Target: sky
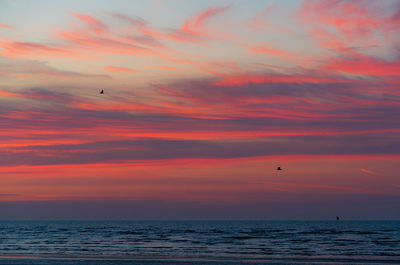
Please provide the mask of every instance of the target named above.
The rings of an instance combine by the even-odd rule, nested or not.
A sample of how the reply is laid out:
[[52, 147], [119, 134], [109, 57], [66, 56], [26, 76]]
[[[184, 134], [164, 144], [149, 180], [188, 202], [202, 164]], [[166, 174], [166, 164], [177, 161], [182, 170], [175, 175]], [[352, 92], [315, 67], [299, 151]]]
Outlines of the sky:
[[253, 0], [168, 0], [130, 1], [126, 0], [100, 1], [0, 0], [0, 219], [327, 219], [333, 219], [338, 215], [345, 219], [400, 219], [400, 1], [344, 0], [291, 0], [285, 1]]

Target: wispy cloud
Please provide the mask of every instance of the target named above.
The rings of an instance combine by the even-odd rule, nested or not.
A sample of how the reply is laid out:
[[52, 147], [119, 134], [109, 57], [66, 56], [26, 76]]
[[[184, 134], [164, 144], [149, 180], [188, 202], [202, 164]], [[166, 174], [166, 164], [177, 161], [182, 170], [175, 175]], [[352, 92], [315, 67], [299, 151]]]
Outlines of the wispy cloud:
[[364, 168], [360, 168], [360, 171], [366, 173], [371, 174], [375, 174], [375, 172]]
[[132, 68], [116, 66], [105, 66], [104, 68], [107, 72], [118, 73], [133, 73], [138, 71], [133, 69]]
[[[400, 156], [400, 124], [396, 118], [400, 116], [399, 41], [398, 37], [400, 6], [396, 1], [333, 0], [321, 1], [305, 0], [296, 5], [289, 3], [269, 5], [236, 1], [231, 5], [216, 4], [208, 6], [170, 1], [160, 9], [154, 9], [154, 4], [123, 10], [116, 4], [111, 9], [60, 10], [60, 20], [48, 21], [46, 16], [32, 24], [22, 16], [16, 18], [15, 27], [0, 24], [0, 174], [4, 200], [95, 198], [131, 198], [132, 194], [141, 198], [160, 197], [196, 200], [264, 200], [269, 191], [277, 195], [318, 195], [318, 189], [331, 194], [395, 194], [395, 169]], [[381, 168], [379, 164], [386, 165], [379, 181], [365, 176], [377, 172], [363, 167]], [[279, 161], [286, 168], [275, 182], [275, 165]], [[99, 89], [107, 92], [100, 96]]]
[[295, 56], [292, 55], [288, 52], [275, 48], [271, 47], [272, 46], [265, 44], [267, 43], [259, 43], [258, 45], [254, 46], [249, 46], [248, 49], [251, 53], [260, 54], [265, 53], [263, 54], [268, 54], [276, 56], [280, 56], [285, 58], [287, 59], [291, 59]]
[[106, 75], [97, 74], [83, 73], [71, 71], [61, 70], [50, 66], [44, 62], [32, 60], [15, 60], [10, 63], [4, 63], [0, 62], [0, 70], [3, 74], [16, 75], [29, 75], [33, 78], [37, 78], [39, 76], [47, 76], [67, 78], [93, 78], [91, 77], [100, 78], [108, 78], [108, 76]]
[[15, 28], [13, 26], [4, 24], [0, 24], [0, 28], [6, 29], [9, 30], [15, 30]]
[[230, 7], [231, 6], [226, 6], [222, 7], [215, 7], [207, 9], [196, 15], [186, 20], [183, 24], [179, 30], [179, 31], [193, 35], [201, 35], [199, 36], [207, 35], [205, 31], [204, 24], [205, 22], [213, 17], [223, 13], [227, 11]]
[[[381, 36], [387, 38], [392, 34], [396, 34], [395, 29], [397, 23], [398, 26], [397, 14], [399, 6], [390, 2], [385, 2], [387, 6], [378, 4], [376, 1], [358, 0], [356, 1], [340, 0], [316, 1], [314, 0], [303, 0], [298, 13], [301, 20], [309, 23], [309, 34], [325, 48], [329, 48], [339, 51], [354, 46], [362, 46], [379, 45]], [[385, 8], [395, 10], [395, 13], [386, 12]]]
[[333, 58], [329, 61], [323, 66], [322, 65], [322, 70], [333, 72], [339, 72], [356, 75], [362, 75], [370, 77], [383, 76], [397, 76], [400, 71], [400, 61], [388, 61], [372, 57], [365, 56], [358, 54], [354, 54], [353, 56], [349, 56], [346, 58]]
[[75, 56], [73, 52], [60, 48], [53, 47], [48, 45], [30, 42], [8, 41], [4, 41], [0, 40], [0, 47], [4, 49], [0, 51], [0, 56], [10, 57], [11, 56], [19, 56], [23, 57], [28, 56], [34, 56], [47, 55], [65, 57]]

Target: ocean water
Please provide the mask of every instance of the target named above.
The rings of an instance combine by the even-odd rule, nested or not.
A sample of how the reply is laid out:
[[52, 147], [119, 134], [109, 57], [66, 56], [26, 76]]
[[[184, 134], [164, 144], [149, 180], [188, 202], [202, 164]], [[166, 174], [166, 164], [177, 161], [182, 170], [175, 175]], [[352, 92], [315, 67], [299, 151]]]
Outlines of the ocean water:
[[152, 258], [201, 259], [252, 260], [323, 260], [327, 261], [352, 260], [381, 260], [400, 264], [400, 221], [0, 221], [0, 258], [14, 257], [48, 257], [67, 258], [76, 257], [81, 259], [90, 258]]

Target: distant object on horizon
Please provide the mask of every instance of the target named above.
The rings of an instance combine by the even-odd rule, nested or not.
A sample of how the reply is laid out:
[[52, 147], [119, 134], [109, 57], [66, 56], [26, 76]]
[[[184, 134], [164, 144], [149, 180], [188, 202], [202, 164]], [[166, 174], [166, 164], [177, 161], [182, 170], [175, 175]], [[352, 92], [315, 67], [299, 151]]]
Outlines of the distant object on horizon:
[[336, 216], [336, 220], [339, 221], [340, 220], [339, 216]]
[[101, 89], [100, 94], [104, 94], [104, 90], [102, 90]]
[[283, 169], [279, 166], [279, 168], [278, 166], [276, 170], [280, 171], [281, 170]]

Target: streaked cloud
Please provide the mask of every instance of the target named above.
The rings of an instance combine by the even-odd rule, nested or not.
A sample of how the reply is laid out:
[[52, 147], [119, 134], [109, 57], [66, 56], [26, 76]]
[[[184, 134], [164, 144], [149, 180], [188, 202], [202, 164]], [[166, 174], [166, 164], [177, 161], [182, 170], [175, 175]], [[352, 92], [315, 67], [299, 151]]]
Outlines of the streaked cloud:
[[137, 71], [131, 68], [116, 66], [105, 66], [104, 68], [107, 72], [118, 73], [132, 73], [137, 72]]
[[[33, 23], [30, 16], [1, 17], [0, 31], [0, 201], [54, 200], [92, 200], [97, 199], [191, 201], [201, 202], [258, 203], [276, 202], [297, 203], [299, 198], [307, 198], [321, 208], [318, 198], [322, 196], [328, 201], [342, 196], [376, 196], [380, 202], [397, 201], [398, 189], [395, 185], [400, 154], [400, 105], [399, 22], [400, 6], [397, 1], [337, 0], [317, 1], [309, 0], [270, 4], [255, 2], [232, 1], [232, 5], [173, 1], [167, 4], [126, 2], [123, 9], [118, 1], [91, 7], [65, 4], [69, 9], [58, 9], [55, 3], [41, 6], [43, 15]], [[280, 164], [285, 169], [278, 174], [274, 169]], [[374, 176], [379, 167], [379, 179]]]
[[11, 56], [18, 56], [22, 57], [25, 56], [29, 56], [36, 55], [34, 56], [46, 55], [66, 57], [75, 55], [73, 53], [67, 50], [62, 49], [43, 44], [29, 42], [9, 41], [0, 41], [0, 47], [4, 50], [0, 50], [0, 56], [10, 57]]
[[375, 172], [364, 168], [360, 168], [360, 171], [366, 173], [371, 174], [375, 174]]
[[99, 74], [81, 73], [72, 71], [62, 70], [49, 66], [47, 63], [39, 61], [31, 60], [15, 60], [10, 63], [2, 63], [0, 60], [0, 76], [2, 72], [5, 75], [20, 75], [25, 76], [27, 75], [33, 77], [31, 78], [36, 78], [43, 75], [46, 76], [50, 76], [62, 78], [92, 78], [90, 77], [97, 78], [108, 78], [108, 76], [103, 74]]
[[0, 24], [0, 28], [11, 30], [15, 30], [15, 28], [13, 26], [4, 24]]

